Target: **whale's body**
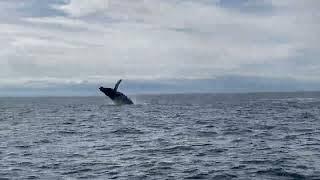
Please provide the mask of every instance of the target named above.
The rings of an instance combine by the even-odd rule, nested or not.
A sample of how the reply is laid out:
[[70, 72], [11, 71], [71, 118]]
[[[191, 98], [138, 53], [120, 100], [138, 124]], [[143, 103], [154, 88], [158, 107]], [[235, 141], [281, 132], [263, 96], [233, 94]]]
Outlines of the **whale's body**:
[[122, 93], [118, 91], [117, 90], [122, 80], [119, 80], [116, 84], [114, 88], [107, 88], [101, 87], [98, 89], [111, 99], [114, 103], [114, 104], [119, 105], [133, 104], [132, 100]]

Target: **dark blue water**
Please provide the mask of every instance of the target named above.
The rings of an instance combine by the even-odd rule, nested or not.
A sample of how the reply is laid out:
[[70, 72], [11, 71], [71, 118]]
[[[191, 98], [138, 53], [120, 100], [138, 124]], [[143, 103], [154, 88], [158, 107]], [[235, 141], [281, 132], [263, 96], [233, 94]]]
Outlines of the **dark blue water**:
[[58, 98], [0, 98], [0, 179], [278, 179], [320, 179], [320, 93], [272, 93], [271, 94], [213, 95], [198, 94], [180, 95], [160, 95], [136, 96], [132, 99], [138, 104], [130, 106], [112, 106], [106, 97]]

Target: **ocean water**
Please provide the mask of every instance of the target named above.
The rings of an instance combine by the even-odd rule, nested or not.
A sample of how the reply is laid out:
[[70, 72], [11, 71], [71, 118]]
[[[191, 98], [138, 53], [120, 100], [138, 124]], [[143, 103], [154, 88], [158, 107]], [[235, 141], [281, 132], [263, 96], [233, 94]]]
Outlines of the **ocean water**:
[[257, 93], [255, 94], [191, 94], [169, 95], [147, 95], [131, 96], [137, 105], [121, 106], [115, 106], [105, 97], [69, 97], [15, 98], [0, 98], [0, 179], [156, 179], [273, 179], [277, 180], [288, 179], [320, 179], [320, 93]]

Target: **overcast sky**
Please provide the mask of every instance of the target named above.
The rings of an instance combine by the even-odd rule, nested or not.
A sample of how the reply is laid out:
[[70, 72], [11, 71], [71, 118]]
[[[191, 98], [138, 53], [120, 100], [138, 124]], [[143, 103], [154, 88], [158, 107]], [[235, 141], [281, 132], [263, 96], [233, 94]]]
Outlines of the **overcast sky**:
[[65, 85], [87, 83], [111, 82], [119, 78], [132, 80], [183, 79], [213, 79], [226, 76], [241, 77], [254, 77], [274, 79], [292, 79], [304, 82], [320, 82], [320, 48], [319, 44], [320, 36], [320, 0], [314, 0], [0, 0], [0, 84], [1, 88], [22, 86], [27, 87], [48, 86], [52, 84]]

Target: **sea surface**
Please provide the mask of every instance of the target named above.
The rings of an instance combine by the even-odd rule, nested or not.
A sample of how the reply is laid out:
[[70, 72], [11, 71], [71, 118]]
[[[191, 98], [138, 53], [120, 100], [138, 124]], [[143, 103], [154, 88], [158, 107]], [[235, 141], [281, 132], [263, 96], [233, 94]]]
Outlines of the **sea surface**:
[[0, 98], [0, 179], [68, 179], [210, 179], [253, 179], [280, 180], [303, 179], [320, 179], [320, 93], [252, 93], [248, 94], [201, 94], [139, 95], [131, 96], [136, 105], [116, 106], [105, 97], [52, 97], [30, 98]]

